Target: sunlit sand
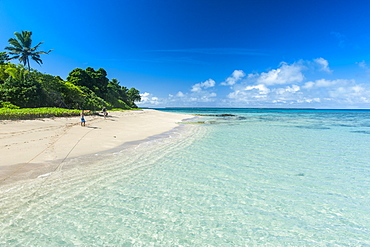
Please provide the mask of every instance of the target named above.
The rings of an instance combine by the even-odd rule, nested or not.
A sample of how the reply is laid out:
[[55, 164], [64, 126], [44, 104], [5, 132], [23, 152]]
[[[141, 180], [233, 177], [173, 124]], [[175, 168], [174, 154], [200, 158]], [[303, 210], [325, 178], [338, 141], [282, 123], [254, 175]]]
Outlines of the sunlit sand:
[[1, 126], [0, 135], [0, 183], [8, 183], [15, 180], [29, 178], [33, 178], [53, 171], [66, 159], [89, 154], [93, 154], [112, 149], [128, 142], [142, 140], [168, 131], [176, 127], [181, 120], [189, 117], [188, 115], [173, 113], [169, 113], [148, 109], [129, 111], [117, 112], [110, 112], [106, 120], [101, 116], [86, 116], [86, 127], [81, 126], [79, 117], [61, 118], [14, 121], [0, 121]]

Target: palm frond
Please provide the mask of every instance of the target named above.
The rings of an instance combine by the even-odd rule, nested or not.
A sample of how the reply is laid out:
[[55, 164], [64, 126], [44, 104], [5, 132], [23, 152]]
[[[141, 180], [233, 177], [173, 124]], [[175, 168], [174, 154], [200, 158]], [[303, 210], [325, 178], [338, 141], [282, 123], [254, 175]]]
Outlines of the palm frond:
[[32, 32], [28, 31], [22, 31], [22, 33], [16, 32], [14, 34], [21, 43], [23, 47], [25, 47], [30, 48], [32, 43], [32, 39], [31, 38]]
[[16, 48], [20, 49], [24, 48], [22, 46], [19, 42], [19, 41], [13, 38], [12, 38], [8, 40], [9, 44], [15, 47]]
[[31, 57], [32, 59], [33, 60], [40, 65], [44, 63], [42, 61], [39, 57], [33, 56]]
[[24, 43], [25, 42], [24, 44], [26, 47], [31, 48], [32, 42], [32, 40], [31, 35], [32, 37], [32, 32], [28, 31], [22, 31], [22, 35], [23, 33], [25, 37]]
[[10, 57], [7, 59], [10, 60], [17, 59], [21, 56], [17, 55], [16, 56]]
[[19, 55], [21, 53], [17, 52], [9, 52], [6, 54], [15, 55]]
[[47, 54], [53, 50], [51, 50], [47, 52], [42, 51], [34, 52], [34, 54]]
[[22, 51], [23, 50], [18, 48], [12, 47], [5, 47], [5, 49], [10, 51], [13, 52], [18, 52], [18, 53]]
[[35, 54], [34, 54], [30, 56], [32, 57], [30, 58], [35, 59], [40, 59], [41, 61], [40, 56], [41, 55]]
[[[15, 32], [14, 35], [16, 36], [18, 43], [19, 41], [22, 45], [23, 47], [24, 45], [24, 38], [22, 34], [18, 32]], [[22, 32], [23, 34], [23, 31]]]
[[36, 47], [31, 48], [31, 52], [32, 51], [38, 50], [37, 49], [40, 45], [44, 43], [44, 41], [40, 42], [35, 46]]

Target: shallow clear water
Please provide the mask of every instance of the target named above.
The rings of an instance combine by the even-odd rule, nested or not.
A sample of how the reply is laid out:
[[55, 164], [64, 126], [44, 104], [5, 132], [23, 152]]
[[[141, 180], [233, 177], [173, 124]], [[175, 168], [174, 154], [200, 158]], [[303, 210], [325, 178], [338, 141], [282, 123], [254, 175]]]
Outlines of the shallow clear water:
[[165, 109], [172, 112], [219, 114], [228, 113], [236, 115], [227, 117], [204, 116], [192, 121], [202, 121], [206, 124], [187, 124], [184, 128], [140, 144], [124, 148], [122, 152], [96, 157], [83, 163], [76, 158], [63, 167], [75, 166], [32, 181], [20, 181], [11, 185], [1, 185], [0, 200], [0, 245], [9, 246], [331, 246], [370, 246], [370, 111], [308, 110], [186, 109]]

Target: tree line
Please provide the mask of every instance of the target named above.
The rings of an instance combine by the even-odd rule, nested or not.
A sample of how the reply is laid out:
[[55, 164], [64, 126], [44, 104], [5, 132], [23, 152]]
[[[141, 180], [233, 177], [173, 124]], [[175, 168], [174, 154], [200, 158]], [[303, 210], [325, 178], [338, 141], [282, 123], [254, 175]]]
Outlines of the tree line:
[[[32, 47], [32, 32], [26, 31], [22, 31], [22, 33], [15, 32], [16, 39], [13, 38], [9, 39], [10, 46], [4, 48], [9, 52], [0, 52], [0, 105], [13, 105], [24, 108], [27, 107], [57, 107], [73, 109], [84, 109], [97, 110], [103, 107], [110, 109], [115, 108], [128, 109], [137, 108], [136, 102], [141, 101], [140, 92], [134, 88], [129, 89], [121, 85], [117, 79], [108, 79], [106, 71], [102, 68], [96, 70], [90, 67], [85, 69], [77, 68], [71, 71], [65, 81], [61, 77], [42, 73], [30, 67], [30, 58], [39, 64], [43, 64], [39, 54], [49, 54], [52, 50], [46, 52], [37, 50], [43, 42], [38, 43], [35, 47]], [[17, 65], [9, 62], [14, 59], [18, 59], [22, 63]]]

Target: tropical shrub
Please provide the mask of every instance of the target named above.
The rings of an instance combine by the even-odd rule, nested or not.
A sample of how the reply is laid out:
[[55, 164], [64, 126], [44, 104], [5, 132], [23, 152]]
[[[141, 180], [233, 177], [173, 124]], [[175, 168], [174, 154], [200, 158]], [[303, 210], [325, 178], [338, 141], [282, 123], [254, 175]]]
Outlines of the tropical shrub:
[[[41, 118], [56, 117], [60, 117], [79, 116], [79, 115], [81, 111], [79, 110], [75, 110], [59, 108], [30, 108], [16, 109], [0, 108], [0, 120], [11, 120], [30, 119]], [[85, 111], [85, 115], [89, 115], [93, 114], [93, 112]]]
[[22, 107], [37, 107], [40, 105], [41, 95], [41, 85], [35, 81], [26, 78], [21, 80], [15, 79], [13, 77], [9, 77], [4, 83], [0, 85], [0, 101], [8, 101], [15, 105]]
[[0, 108], [15, 109], [19, 109], [20, 107], [13, 104], [9, 102], [0, 102]]
[[134, 88], [128, 89], [120, 84], [117, 79], [108, 80], [104, 69], [95, 70], [91, 68], [87, 68], [86, 70], [76, 69], [72, 71], [66, 82], [58, 76], [44, 74], [32, 69], [28, 70], [22, 65], [16, 65], [9, 63], [4, 65], [0, 65], [0, 101], [8, 102], [21, 107], [59, 107], [77, 109], [83, 109], [98, 110], [105, 106], [108, 109], [114, 108], [127, 109], [137, 108], [135, 102], [140, 100], [140, 95], [138, 90]]

